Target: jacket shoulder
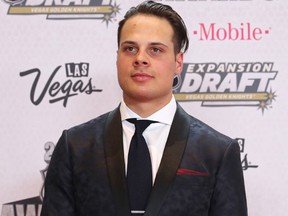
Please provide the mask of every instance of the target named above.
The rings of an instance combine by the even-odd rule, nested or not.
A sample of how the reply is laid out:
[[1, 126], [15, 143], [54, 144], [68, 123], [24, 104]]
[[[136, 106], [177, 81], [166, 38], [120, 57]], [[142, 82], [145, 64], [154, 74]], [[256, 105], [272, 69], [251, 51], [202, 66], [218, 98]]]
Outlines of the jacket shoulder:
[[73, 140], [74, 139], [82, 137], [82, 138], [85, 137], [98, 134], [99, 135], [104, 133], [105, 127], [109, 116], [114, 115], [118, 111], [117, 107], [115, 110], [105, 113], [95, 118], [88, 121], [72, 127], [66, 130], [65, 131], [65, 132], [69, 138]]
[[212, 127], [204, 122], [192, 116], [190, 116], [191, 120], [191, 126], [193, 129], [197, 129], [200, 133], [201, 134], [205, 135], [212, 138], [216, 140], [220, 139], [221, 140], [229, 143], [230, 142], [235, 140], [230, 137], [217, 130], [216, 128]]

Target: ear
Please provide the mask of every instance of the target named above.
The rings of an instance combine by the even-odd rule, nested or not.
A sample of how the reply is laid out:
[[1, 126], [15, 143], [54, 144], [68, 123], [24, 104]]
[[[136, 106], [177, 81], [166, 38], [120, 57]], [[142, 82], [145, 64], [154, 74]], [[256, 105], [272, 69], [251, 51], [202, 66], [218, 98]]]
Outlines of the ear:
[[176, 54], [176, 62], [175, 75], [179, 75], [182, 71], [183, 67], [183, 56], [184, 56], [183, 52], [180, 52]]
[[116, 53], [116, 66], [118, 64], [118, 60], [119, 50], [117, 48]]

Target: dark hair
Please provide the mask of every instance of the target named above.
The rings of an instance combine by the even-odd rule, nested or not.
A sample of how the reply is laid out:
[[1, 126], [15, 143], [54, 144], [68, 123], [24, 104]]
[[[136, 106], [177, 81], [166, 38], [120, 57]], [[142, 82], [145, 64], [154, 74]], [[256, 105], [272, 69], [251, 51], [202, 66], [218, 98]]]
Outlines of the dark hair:
[[121, 33], [123, 27], [127, 20], [132, 17], [136, 15], [141, 14], [151, 15], [163, 18], [167, 20], [171, 25], [174, 31], [173, 41], [175, 53], [179, 53], [182, 49], [183, 52], [187, 51], [189, 44], [189, 40], [187, 34], [187, 30], [185, 24], [183, 20], [177, 12], [173, 10], [171, 6], [162, 4], [161, 3], [157, 3], [153, 1], [146, 1], [142, 3], [135, 7], [130, 8], [126, 13], [124, 17], [124, 19], [119, 22], [117, 37], [118, 46], [119, 46]]

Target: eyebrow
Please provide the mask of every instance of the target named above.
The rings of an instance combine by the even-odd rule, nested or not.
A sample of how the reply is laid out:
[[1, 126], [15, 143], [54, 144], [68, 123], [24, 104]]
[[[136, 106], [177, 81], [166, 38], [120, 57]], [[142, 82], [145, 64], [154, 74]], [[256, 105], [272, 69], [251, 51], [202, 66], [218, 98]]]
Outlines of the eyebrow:
[[124, 45], [125, 44], [129, 44], [133, 45], [138, 43], [131, 41], [125, 41], [121, 43], [120, 46]]
[[[160, 46], [158, 45], [163, 46], [168, 48], [168, 46], [167, 45], [160, 42], [152, 42], [148, 44], [151, 45], [155, 45], [153, 46], [157, 45]], [[127, 44], [136, 45], [137, 43], [138, 42], [130, 41], [125, 41], [121, 43], [120, 46]]]

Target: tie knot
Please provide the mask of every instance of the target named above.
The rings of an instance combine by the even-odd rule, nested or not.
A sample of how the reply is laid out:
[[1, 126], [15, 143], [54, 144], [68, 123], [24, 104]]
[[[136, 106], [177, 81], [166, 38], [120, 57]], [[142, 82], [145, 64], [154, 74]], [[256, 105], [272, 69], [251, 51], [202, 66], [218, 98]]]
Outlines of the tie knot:
[[138, 120], [135, 118], [131, 118], [133, 119], [127, 119], [128, 122], [129, 120], [129, 122], [134, 124], [135, 126], [135, 131], [136, 131], [141, 134], [142, 134], [147, 127], [152, 123], [156, 123], [156, 121], [146, 120]]

